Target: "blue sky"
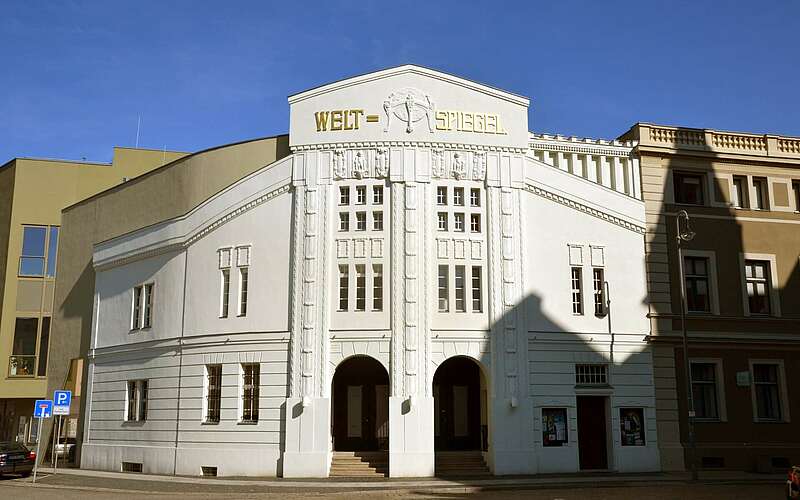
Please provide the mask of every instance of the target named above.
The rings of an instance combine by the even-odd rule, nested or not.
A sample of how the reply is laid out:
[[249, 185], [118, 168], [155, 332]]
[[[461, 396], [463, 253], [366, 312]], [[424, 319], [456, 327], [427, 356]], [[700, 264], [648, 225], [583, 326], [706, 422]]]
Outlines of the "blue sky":
[[0, 1], [0, 164], [17, 155], [110, 161], [113, 147], [135, 144], [137, 116], [141, 115], [140, 147], [193, 151], [241, 140], [288, 132], [288, 95], [327, 82], [386, 67], [413, 62], [531, 97], [530, 126], [532, 131], [613, 139], [638, 121], [800, 136], [800, 1], [670, 1], [658, 2], [564, 1], [486, 2], [454, 1], [397, 2], [359, 1], [291, 2], [115, 1]]

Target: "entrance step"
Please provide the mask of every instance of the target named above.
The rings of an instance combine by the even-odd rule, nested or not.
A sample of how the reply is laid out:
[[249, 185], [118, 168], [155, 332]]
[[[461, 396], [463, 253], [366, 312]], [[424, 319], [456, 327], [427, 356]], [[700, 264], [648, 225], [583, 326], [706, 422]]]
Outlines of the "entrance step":
[[443, 477], [484, 477], [492, 475], [484, 461], [481, 451], [435, 451], [435, 475]]
[[388, 477], [389, 457], [388, 452], [352, 452], [334, 451], [331, 466], [330, 477]]

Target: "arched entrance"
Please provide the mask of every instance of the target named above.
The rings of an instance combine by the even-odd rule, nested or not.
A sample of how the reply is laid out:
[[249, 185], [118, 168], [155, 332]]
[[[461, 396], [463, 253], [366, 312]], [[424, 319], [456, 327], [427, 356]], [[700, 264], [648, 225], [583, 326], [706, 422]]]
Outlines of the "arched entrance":
[[436, 451], [457, 451], [474, 450], [487, 451], [488, 442], [487, 387], [480, 368], [476, 361], [466, 357], [457, 356], [446, 360], [436, 370], [433, 380], [434, 408], [434, 447]]
[[389, 376], [382, 364], [375, 359], [365, 356], [356, 356], [343, 361], [335, 370], [332, 385], [332, 427], [333, 449], [337, 451], [369, 451], [388, 450], [389, 426]]

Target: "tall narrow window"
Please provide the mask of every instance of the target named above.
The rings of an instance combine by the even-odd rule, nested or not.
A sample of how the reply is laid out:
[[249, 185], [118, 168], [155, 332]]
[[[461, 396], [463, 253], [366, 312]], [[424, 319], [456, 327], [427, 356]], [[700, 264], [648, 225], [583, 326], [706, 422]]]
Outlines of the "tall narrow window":
[[143, 293], [144, 293], [143, 304], [143, 321], [142, 328], [150, 328], [152, 324], [153, 295], [153, 284], [151, 283], [146, 285], [145, 283]]
[[239, 307], [238, 316], [246, 316], [247, 312], [248, 286], [249, 275], [249, 271], [248, 267], [239, 267]]
[[241, 421], [250, 423], [257, 422], [259, 418], [259, 396], [260, 374], [260, 364], [256, 363], [249, 363], [247, 364], [242, 364], [242, 408]]
[[688, 256], [684, 258], [684, 269], [686, 292], [687, 312], [710, 312], [708, 263], [708, 259], [703, 257], [694, 257]]
[[465, 229], [465, 213], [454, 213], [454, 230], [462, 233]]
[[473, 207], [479, 207], [481, 206], [481, 202], [480, 189], [478, 188], [472, 188], [470, 191], [470, 205]]
[[359, 231], [365, 231], [366, 229], [366, 212], [356, 212], [356, 224], [357, 222], [356, 230]]
[[471, 214], [470, 218], [471, 226], [471, 232], [477, 233], [481, 231], [481, 227], [480, 214]]
[[47, 230], [47, 226], [23, 226], [23, 239], [22, 248], [19, 266], [19, 275], [29, 277], [43, 277], [45, 270], [46, 240]]
[[769, 208], [767, 185], [767, 180], [764, 178], [753, 178], [754, 195], [752, 208], [760, 210], [768, 210]]
[[473, 266], [472, 269], [472, 312], [482, 312], [482, 300], [481, 267]]
[[792, 188], [795, 204], [795, 211], [800, 213], [800, 181], [792, 181]]
[[357, 204], [361, 205], [366, 204], [366, 186], [357, 186], [356, 189], [356, 204]]
[[54, 277], [56, 272], [57, 253], [58, 243], [59, 228], [51, 226], [50, 229], [48, 243], [48, 247], [46, 268], [46, 277]]
[[125, 421], [145, 421], [147, 414], [148, 384], [148, 380], [128, 380], [126, 388], [127, 398], [125, 416]]
[[148, 380], [140, 380], [138, 384], [138, 409], [137, 416], [139, 421], [145, 421], [147, 416], [148, 396]]
[[348, 311], [348, 302], [349, 280], [349, 270], [348, 265], [339, 265], [339, 311]]
[[339, 191], [339, 205], [349, 205], [350, 201], [350, 188], [347, 186], [340, 186]]
[[455, 268], [455, 310], [458, 312], [466, 312], [465, 289], [465, 266], [456, 265]]
[[383, 288], [382, 269], [382, 265], [378, 264], [373, 265], [373, 311], [382, 311], [383, 307]]
[[453, 204], [457, 206], [463, 206], [464, 204], [464, 189], [459, 187], [460, 188], [454, 188], [453, 195]]
[[438, 186], [437, 189], [437, 205], [446, 205], [447, 203], [447, 187], [443, 186]]
[[222, 366], [218, 364], [206, 365], [207, 388], [206, 397], [206, 409], [205, 422], [210, 423], [218, 423], [220, 420], [221, 394]]
[[447, 231], [448, 229], [448, 216], [447, 212], [438, 212], [437, 217], [437, 221], [438, 225], [437, 227], [439, 231]]
[[142, 290], [142, 286], [138, 286], [133, 288], [133, 298], [132, 313], [131, 330], [135, 330], [140, 328], [141, 320], [141, 310]]
[[51, 318], [46, 316], [42, 317], [41, 328], [41, 333], [39, 339], [39, 352], [38, 359], [37, 376], [45, 376], [47, 369], [48, 352], [49, 346], [49, 338]]
[[136, 386], [137, 384], [135, 380], [128, 380], [127, 383], [127, 391], [126, 421], [136, 421], [137, 414], [136, 409]]
[[376, 231], [382, 231], [383, 229], [383, 212], [381, 211], [376, 211], [372, 213], [373, 217], [373, 230]]
[[593, 284], [594, 306], [594, 312], [596, 316], [603, 316], [606, 314], [605, 307], [604, 280], [604, 272], [603, 268], [593, 268]]
[[230, 269], [221, 269], [221, 291], [220, 314], [220, 318], [227, 318], [229, 314], [230, 292]]
[[782, 419], [782, 414], [781, 399], [779, 389], [779, 365], [770, 363], [753, 364], [753, 380], [756, 403], [757, 418], [760, 420], [769, 420], [776, 421]]
[[583, 315], [582, 286], [582, 269], [579, 267], [572, 267], [571, 272], [572, 307], [573, 314], [579, 315]]
[[344, 232], [349, 231], [349, 226], [350, 216], [349, 212], [340, 212], [339, 215], [339, 231]]
[[691, 374], [692, 392], [696, 419], [719, 419], [719, 409], [717, 391], [716, 368], [716, 363], [691, 362]]
[[438, 308], [439, 312], [449, 312], [449, 267], [446, 265], [438, 265]]
[[746, 290], [748, 297], [749, 313], [756, 315], [768, 315], [771, 311], [769, 298], [770, 288], [769, 276], [770, 274], [768, 261], [746, 260], [745, 265]]
[[365, 265], [356, 265], [356, 294], [355, 311], [365, 311], [366, 305], [366, 286]]
[[733, 196], [732, 203], [735, 208], [747, 208], [747, 178], [744, 176], [733, 176]]
[[383, 186], [373, 186], [373, 204], [375, 205], [379, 205], [383, 204], [383, 195], [384, 191], [383, 190]]

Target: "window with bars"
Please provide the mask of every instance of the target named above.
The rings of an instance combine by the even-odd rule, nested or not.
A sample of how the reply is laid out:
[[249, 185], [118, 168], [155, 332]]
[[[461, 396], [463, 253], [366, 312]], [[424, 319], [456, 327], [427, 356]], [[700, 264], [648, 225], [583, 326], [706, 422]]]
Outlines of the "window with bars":
[[384, 204], [383, 203], [383, 186], [373, 186], [373, 204], [378, 205]]
[[383, 212], [381, 211], [375, 211], [377, 212], [373, 212], [373, 230], [376, 231], [382, 231], [383, 229]]
[[357, 186], [356, 189], [356, 204], [357, 204], [361, 205], [366, 204], [366, 186]]
[[443, 186], [438, 186], [437, 189], [437, 205], [447, 205], [447, 187]]
[[349, 269], [348, 265], [339, 265], [339, 311], [347, 311], [348, 309], [349, 276]]
[[356, 265], [356, 288], [355, 311], [365, 311], [366, 307], [366, 284], [365, 265]]
[[746, 291], [748, 298], [749, 313], [755, 315], [769, 315], [771, 311], [769, 296], [770, 290], [770, 282], [769, 278], [770, 274], [769, 264], [767, 261], [749, 260], [745, 260], [745, 267]]
[[457, 265], [455, 268], [455, 312], [466, 312], [465, 287], [465, 266]]
[[438, 265], [438, 308], [439, 312], [449, 312], [449, 266], [445, 265]]
[[453, 213], [454, 223], [454, 230], [462, 233], [465, 229], [465, 214], [461, 213]]
[[481, 198], [480, 189], [478, 188], [472, 188], [470, 191], [470, 205], [473, 207], [480, 207], [481, 205]]
[[482, 312], [482, 290], [481, 267], [474, 266], [472, 269], [472, 312]]
[[594, 314], [601, 317], [606, 315], [606, 310], [604, 284], [604, 268], [593, 268], [593, 287], [594, 309]]
[[127, 401], [125, 415], [125, 421], [146, 421], [147, 411], [148, 387], [148, 380], [129, 380], [127, 383]]
[[576, 381], [576, 385], [608, 385], [607, 372], [607, 364], [575, 364]]
[[242, 408], [241, 421], [250, 423], [257, 422], [259, 418], [259, 395], [260, 373], [260, 364], [256, 363], [241, 364], [242, 374]]
[[221, 364], [214, 364], [212, 365], [206, 365], [206, 379], [207, 384], [206, 393], [206, 409], [205, 422], [210, 423], [218, 423], [220, 420], [221, 396], [222, 368]]
[[349, 226], [350, 216], [349, 212], [340, 212], [339, 215], [339, 231], [344, 232], [349, 231]]
[[453, 204], [456, 206], [464, 206], [464, 189], [460, 187], [456, 187], [458, 188], [454, 188], [453, 195]]
[[571, 282], [572, 304], [572, 312], [576, 315], [583, 315], [582, 284], [582, 269], [579, 267], [571, 267]]
[[339, 205], [349, 205], [350, 201], [350, 190], [349, 186], [339, 186]]
[[249, 277], [249, 267], [239, 267], [239, 307], [238, 316], [246, 316], [247, 312], [247, 308]]
[[372, 278], [373, 284], [373, 311], [382, 311], [383, 307], [383, 290], [382, 267], [379, 263], [378, 264], [373, 265], [373, 274]]
[[448, 216], [447, 212], [437, 212], [437, 227], [439, 231], [448, 231]]
[[756, 402], [757, 420], [778, 421], [782, 419], [782, 410], [779, 381], [779, 365], [775, 363], [755, 363], [752, 365], [753, 373], [753, 384]]
[[709, 274], [708, 269], [709, 259], [704, 257], [685, 256], [684, 259], [684, 271], [686, 292], [687, 312], [710, 312], [711, 308], [709, 294]]
[[356, 230], [359, 231], [366, 231], [366, 212], [356, 212]]
[[707, 362], [691, 362], [691, 376], [692, 394], [695, 413], [695, 417], [699, 419], [707, 419], [711, 420], [720, 419], [717, 389], [716, 364]]
[[471, 228], [471, 232], [476, 233], [481, 231], [481, 225], [480, 214], [471, 214], [470, 218]]
[[221, 290], [220, 313], [220, 318], [227, 318], [229, 314], [230, 285], [230, 269], [221, 269]]

